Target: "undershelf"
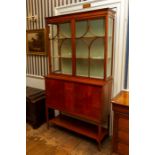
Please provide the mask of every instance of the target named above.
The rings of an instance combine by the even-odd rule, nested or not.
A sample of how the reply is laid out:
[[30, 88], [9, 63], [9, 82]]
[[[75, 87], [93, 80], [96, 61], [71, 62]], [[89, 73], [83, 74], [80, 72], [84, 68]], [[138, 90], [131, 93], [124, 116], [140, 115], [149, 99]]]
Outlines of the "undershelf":
[[108, 130], [104, 128], [102, 128], [100, 136], [98, 134], [98, 126], [75, 119], [61, 114], [54, 118], [50, 120], [50, 122], [56, 125], [70, 130], [85, 136], [89, 137], [98, 141], [101, 141], [104, 137], [108, 135]]

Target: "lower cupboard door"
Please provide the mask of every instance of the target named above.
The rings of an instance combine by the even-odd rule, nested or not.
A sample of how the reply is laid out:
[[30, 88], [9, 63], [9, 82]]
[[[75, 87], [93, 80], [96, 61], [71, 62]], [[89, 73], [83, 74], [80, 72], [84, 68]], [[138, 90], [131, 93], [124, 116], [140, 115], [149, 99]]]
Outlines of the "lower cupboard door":
[[95, 121], [99, 121], [101, 117], [101, 87], [88, 85], [82, 84], [75, 84], [75, 95], [74, 112], [82, 116], [88, 117], [87, 118]]
[[46, 80], [46, 104], [50, 107], [56, 109], [63, 110], [65, 109], [64, 100], [64, 83], [62, 81], [58, 80]]

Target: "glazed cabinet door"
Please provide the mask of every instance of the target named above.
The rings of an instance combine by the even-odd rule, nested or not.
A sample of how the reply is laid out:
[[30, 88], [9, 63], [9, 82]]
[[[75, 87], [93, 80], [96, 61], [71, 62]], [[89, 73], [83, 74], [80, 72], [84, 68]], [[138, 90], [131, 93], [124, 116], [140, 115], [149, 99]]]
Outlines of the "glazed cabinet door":
[[55, 73], [56, 74], [63, 74], [72, 75], [72, 46], [71, 29], [71, 22], [69, 21], [64, 21], [63, 23], [59, 23], [51, 24], [47, 25], [49, 26], [49, 37], [50, 47], [51, 63], [52, 69], [51, 67], [51, 72]]

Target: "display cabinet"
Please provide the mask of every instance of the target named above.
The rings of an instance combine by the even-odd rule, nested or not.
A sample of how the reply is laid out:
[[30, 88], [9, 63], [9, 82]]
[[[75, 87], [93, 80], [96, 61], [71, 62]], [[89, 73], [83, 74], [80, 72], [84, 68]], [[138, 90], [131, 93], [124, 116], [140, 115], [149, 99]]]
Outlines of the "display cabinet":
[[59, 125], [82, 134], [95, 139], [100, 144], [101, 140], [108, 134], [108, 129], [103, 127], [108, 121], [109, 107], [111, 97], [112, 75], [113, 50], [114, 30], [114, 18], [115, 12], [108, 8], [99, 10], [63, 15], [46, 18], [46, 37], [49, 61], [49, 69], [50, 73], [45, 77], [46, 95], [46, 108], [52, 108], [60, 111], [61, 115], [51, 120], [54, 124]]

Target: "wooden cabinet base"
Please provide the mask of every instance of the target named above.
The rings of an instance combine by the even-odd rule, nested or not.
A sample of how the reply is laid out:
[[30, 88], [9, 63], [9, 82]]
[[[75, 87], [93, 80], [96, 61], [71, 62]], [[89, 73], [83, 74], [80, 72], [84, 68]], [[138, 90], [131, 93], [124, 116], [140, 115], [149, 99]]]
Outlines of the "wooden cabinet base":
[[81, 121], [77, 119], [69, 117], [65, 115], [62, 115], [62, 114], [48, 121], [53, 124], [67, 129], [77, 133], [88, 137], [96, 140], [98, 144], [98, 148], [100, 149], [100, 145], [102, 140], [107, 136], [108, 136], [108, 130], [104, 128], [99, 129], [101, 128], [100, 127], [96, 125], [91, 124], [83, 121]]
[[91, 79], [79, 77], [73, 77], [65, 75], [57, 75], [51, 74], [46, 77], [45, 76], [46, 98], [46, 118], [49, 125], [48, 109], [55, 109], [61, 111], [61, 116], [55, 117], [57, 118], [52, 119], [52, 123], [54, 124], [68, 129], [96, 140], [99, 147], [102, 140], [108, 134], [108, 130], [102, 128], [103, 124], [109, 127], [108, 124], [109, 108], [111, 96], [112, 79], [105, 81], [97, 79]]

